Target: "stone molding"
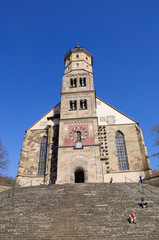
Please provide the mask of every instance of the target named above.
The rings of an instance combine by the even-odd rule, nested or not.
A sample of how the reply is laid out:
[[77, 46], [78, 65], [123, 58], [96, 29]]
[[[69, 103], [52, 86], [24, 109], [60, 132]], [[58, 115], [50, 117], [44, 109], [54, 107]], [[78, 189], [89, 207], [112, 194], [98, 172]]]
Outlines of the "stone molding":
[[76, 73], [72, 74], [73, 73], [69, 74], [66, 76], [67, 78], [78, 77], [76, 76], [82, 77], [86, 77], [90, 75], [89, 73], [78, 73], [74, 74]]
[[71, 99], [69, 100], [76, 99], [82, 99], [80, 98], [84, 99], [82, 98], [88, 98], [86, 99], [93, 97], [90, 95], [82, 95], [80, 96], [66, 96], [63, 98], [67, 99]]
[[82, 125], [89, 124], [93, 124], [93, 121], [77, 121], [79, 122], [75, 121], [77, 122], [67, 122], [62, 124], [65, 125]]
[[64, 151], [61, 153], [66, 154], [71, 154], [69, 153], [74, 154], [79, 154], [80, 152], [80, 154], [84, 153], [93, 152], [94, 154], [95, 150], [93, 149], [89, 149], [87, 150], [76, 150], [72, 151], [74, 150], [68, 151]]

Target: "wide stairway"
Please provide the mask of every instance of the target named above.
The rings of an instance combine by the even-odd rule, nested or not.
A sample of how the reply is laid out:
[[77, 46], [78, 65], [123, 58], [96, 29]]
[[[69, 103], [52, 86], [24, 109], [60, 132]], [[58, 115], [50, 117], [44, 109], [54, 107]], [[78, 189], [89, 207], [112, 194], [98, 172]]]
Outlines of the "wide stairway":
[[[8, 197], [8, 193], [4, 192], [0, 193], [0, 240], [17, 239], [35, 240], [40, 239], [47, 240], [51, 239], [58, 240], [125, 240], [129, 239], [134, 240], [159, 240], [159, 203], [159, 188], [153, 187], [151, 185], [151, 191], [145, 192], [148, 195], [144, 198], [148, 201], [149, 208], [141, 208], [139, 205], [141, 197], [145, 196], [138, 191], [138, 185], [133, 184], [119, 183], [114, 183], [112, 184], [72, 184], [58, 185], [16, 188], [13, 196]], [[137, 224], [128, 224], [127, 219], [131, 211], [133, 211], [137, 218]]]

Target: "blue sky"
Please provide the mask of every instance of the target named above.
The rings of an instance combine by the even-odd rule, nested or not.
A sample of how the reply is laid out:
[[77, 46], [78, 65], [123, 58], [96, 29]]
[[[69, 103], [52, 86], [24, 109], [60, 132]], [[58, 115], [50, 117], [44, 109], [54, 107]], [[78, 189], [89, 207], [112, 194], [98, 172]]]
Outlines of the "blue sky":
[[[64, 73], [64, 63], [63, 56], [70, 48], [75, 46], [78, 42], [93, 53], [93, 63], [95, 87], [97, 96], [101, 98], [105, 101], [125, 114], [139, 122], [143, 132], [149, 155], [150, 156], [159, 149], [153, 145], [153, 137], [150, 132], [151, 127], [159, 123], [158, 90], [159, 92], [159, 0], [83, 0], [79, 1], [67, 0], [61, 0], [57, 1], [51, 0], [43, 1], [45, 0], [0, 0], [0, 81], [1, 85], [0, 104], [1, 121], [0, 128], [0, 137], [8, 150], [11, 162], [8, 171], [5, 173], [9, 176], [16, 177], [19, 159], [23, 141], [24, 132], [33, 124], [60, 101], [60, 96], [62, 85], [62, 76]], [[158, 159], [149, 157], [152, 169], [157, 169]]]

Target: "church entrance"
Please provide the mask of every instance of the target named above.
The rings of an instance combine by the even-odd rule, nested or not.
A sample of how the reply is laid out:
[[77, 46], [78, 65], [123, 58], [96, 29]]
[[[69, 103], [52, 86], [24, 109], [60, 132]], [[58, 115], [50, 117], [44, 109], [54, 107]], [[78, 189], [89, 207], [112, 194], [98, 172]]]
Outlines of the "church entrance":
[[84, 183], [84, 171], [81, 169], [77, 169], [75, 172], [75, 183]]

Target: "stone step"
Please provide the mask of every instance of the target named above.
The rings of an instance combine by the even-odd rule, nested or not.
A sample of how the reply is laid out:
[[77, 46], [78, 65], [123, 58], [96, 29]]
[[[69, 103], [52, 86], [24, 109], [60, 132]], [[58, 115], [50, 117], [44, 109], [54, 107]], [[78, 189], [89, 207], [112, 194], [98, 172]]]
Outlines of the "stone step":
[[[117, 240], [124, 239], [141, 239], [145, 240], [150, 239], [154, 240], [159, 238], [159, 232], [158, 228], [159, 222], [159, 205], [148, 199], [149, 209], [143, 209], [138, 205], [140, 201], [142, 194], [138, 192], [136, 185], [130, 184], [128, 185], [122, 184], [66, 184], [62, 185], [42, 186], [21, 188], [15, 189], [14, 196], [8, 199], [7, 197], [7, 193], [0, 194], [0, 239], [27, 239], [25, 240], [48, 239], [101, 239]], [[128, 224], [126, 220], [132, 210], [134, 212], [137, 218], [137, 224]], [[158, 195], [158, 190], [154, 187], [150, 189], [157, 193]], [[146, 199], [151, 198], [151, 192]]]

